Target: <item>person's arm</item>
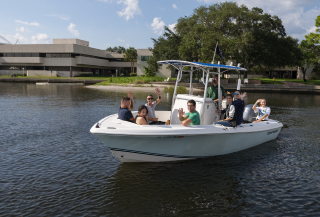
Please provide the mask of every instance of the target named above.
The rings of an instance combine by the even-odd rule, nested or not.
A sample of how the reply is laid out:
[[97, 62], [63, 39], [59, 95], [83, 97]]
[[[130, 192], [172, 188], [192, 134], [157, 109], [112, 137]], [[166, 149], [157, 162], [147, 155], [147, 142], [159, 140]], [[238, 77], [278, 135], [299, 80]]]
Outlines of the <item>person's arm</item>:
[[131, 91], [129, 91], [127, 92], [129, 99], [130, 97], [130, 104], [128, 109], [131, 111], [134, 109], [134, 105], [133, 96]]
[[260, 99], [258, 99], [255, 103], [252, 108], [255, 112], [257, 112], [256, 109], [257, 104], [262, 100]]
[[133, 116], [130, 120], [129, 118], [130, 122], [133, 122], [134, 124], [135, 120]]
[[142, 117], [138, 117], [136, 121], [137, 124], [140, 125], [149, 125], [149, 123], [145, 120], [146, 119]]
[[156, 105], [160, 102], [162, 98], [161, 93], [158, 87], [155, 89], [155, 90], [158, 95], [158, 99], [156, 101]]
[[259, 119], [253, 122], [254, 123], [258, 122], [262, 122], [262, 120], [263, 120], [269, 115], [267, 114], [264, 115]]
[[155, 118], [147, 117], [148, 121], [158, 121], [158, 118]]
[[188, 118], [185, 119], [185, 120], [180, 123], [184, 126], [188, 126], [191, 122], [192, 124], [192, 120]]

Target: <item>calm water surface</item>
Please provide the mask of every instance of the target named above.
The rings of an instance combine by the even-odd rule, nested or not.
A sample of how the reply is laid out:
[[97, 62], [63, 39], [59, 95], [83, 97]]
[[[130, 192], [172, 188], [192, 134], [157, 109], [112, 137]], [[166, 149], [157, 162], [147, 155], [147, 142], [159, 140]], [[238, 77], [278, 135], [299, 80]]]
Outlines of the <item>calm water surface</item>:
[[[34, 84], [0, 83], [0, 129], [0, 216], [214, 216], [320, 216], [320, 210], [320, 134], [320, 95], [297, 95], [248, 93], [247, 103], [254, 103], [257, 98], [266, 98], [268, 106], [272, 109], [271, 118], [281, 121], [285, 126], [276, 141], [272, 141], [247, 150], [229, 155], [189, 161], [170, 163], [141, 163], [121, 164], [99, 140], [89, 132], [92, 125], [103, 117], [117, 112], [120, 99], [126, 93], [90, 89], [80, 86], [64, 86], [60, 85], [38, 86]], [[171, 94], [164, 94], [164, 99], [156, 108], [160, 110], [170, 110]], [[136, 108], [145, 102], [146, 92], [134, 93]]]

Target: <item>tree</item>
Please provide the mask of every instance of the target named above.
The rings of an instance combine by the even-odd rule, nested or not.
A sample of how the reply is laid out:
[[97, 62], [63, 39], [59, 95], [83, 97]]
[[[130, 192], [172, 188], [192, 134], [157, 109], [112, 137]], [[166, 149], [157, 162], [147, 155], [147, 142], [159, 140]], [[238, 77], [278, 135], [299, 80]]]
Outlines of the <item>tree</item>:
[[124, 60], [126, 61], [130, 61], [131, 63], [131, 73], [134, 73], [134, 62], [138, 61], [137, 60], [137, 50], [135, 48], [131, 47], [130, 47], [125, 51], [124, 56]]
[[148, 68], [152, 71], [156, 72], [157, 71], [159, 66], [156, 61], [163, 60], [171, 60], [180, 59], [179, 53], [178, 51], [181, 40], [181, 37], [176, 34], [176, 33], [172, 31], [167, 27], [165, 27], [165, 32], [163, 36], [161, 36], [157, 39], [152, 38], [154, 44], [154, 48], [149, 48], [149, 50], [153, 52], [153, 56], [147, 61], [148, 65]]
[[[219, 46], [223, 53], [225, 60], [216, 55], [217, 60], [224, 63], [228, 60], [238, 63], [249, 71], [256, 66], [263, 66], [268, 68], [283, 67], [291, 61], [292, 56], [288, 55], [282, 55], [286, 45], [293, 46], [295, 41], [291, 38], [287, 37], [282, 21], [276, 16], [265, 13], [259, 8], [248, 9], [245, 5], [238, 6], [238, 4], [233, 2], [225, 2], [207, 6], [201, 6], [195, 9], [192, 15], [181, 18], [179, 18], [176, 27], [176, 33], [167, 32], [157, 40], [154, 39], [154, 46], [153, 50], [156, 54], [150, 63], [155, 64], [157, 60], [172, 59], [167, 57], [175, 57], [181, 59], [190, 61], [211, 62], [213, 57], [217, 41], [219, 42]], [[179, 41], [174, 43], [174, 35]], [[288, 50], [294, 50], [292, 47]], [[247, 77], [247, 71], [244, 76]]]
[[315, 33], [311, 33], [307, 35], [305, 35], [305, 40], [303, 40], [300, 44], [299, 48], [301, 49], [302, 54], [302, 58], [300, 62], [299, 63], [299, 67], [301, 70], [303, 74], [303, 79], [305, 82], [305, 76], [307, 68], [308, 68], [312, 65], [314, 66], [313, 71], [317, 71], [320, 67], [319, 66], [320, 50], [319, 46], [320, 42], [320, 15], [316, 18], [316, 22], [315, 24], [317, 28]]
[[122, 54], [123, 53], [125, 53], [126, 49], [124, 47], [120, 46], [117, 47], [116, 45], [114, 48], [110, 47], [105, 50], [107, 51], [114, 52]]

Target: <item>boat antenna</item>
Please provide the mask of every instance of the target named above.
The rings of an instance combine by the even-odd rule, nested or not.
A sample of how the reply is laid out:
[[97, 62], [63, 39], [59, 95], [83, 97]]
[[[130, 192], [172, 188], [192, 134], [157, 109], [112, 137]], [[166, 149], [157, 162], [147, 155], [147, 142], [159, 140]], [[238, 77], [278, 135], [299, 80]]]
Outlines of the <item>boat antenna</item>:
[[218, 41], [215, 48], [215, 50], [212, 62], [211, 64], [214, 64], [214, 62], [216, 51], [218, 45]]

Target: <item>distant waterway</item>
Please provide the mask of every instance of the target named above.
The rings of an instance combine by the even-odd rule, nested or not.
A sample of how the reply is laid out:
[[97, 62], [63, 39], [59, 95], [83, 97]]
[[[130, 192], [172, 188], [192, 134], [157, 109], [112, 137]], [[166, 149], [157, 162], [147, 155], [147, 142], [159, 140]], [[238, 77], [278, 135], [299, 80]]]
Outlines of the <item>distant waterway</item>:
[[[99, 140], [89, 132], [92, 125], [104, 117], [117, 112], [121, 97], [125, 95], [125, 91], [113, 91], [92, 89], [73, 85], [41, 85], [0, 82], [0, 216], [307, 216], [320, 216], [320, 114], [320, 95], [308, 95], [257, 93], [249, 93], [245, 103], [252, 104], [259, 98], [266, 98], [267, 105], [271, 107], [271, 118], [281, 121], [285, 126], [276, 140], [233, 154], [189, 161], [164, 163], [141, 163], [121, 164]], [[163, 99], [156, 109], [161, 110], [170, 110], [172, 95], [163, 93]], [[135, 108], [145, 103], [147, 92], [134, 92]]]

